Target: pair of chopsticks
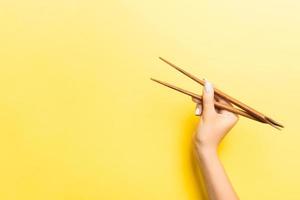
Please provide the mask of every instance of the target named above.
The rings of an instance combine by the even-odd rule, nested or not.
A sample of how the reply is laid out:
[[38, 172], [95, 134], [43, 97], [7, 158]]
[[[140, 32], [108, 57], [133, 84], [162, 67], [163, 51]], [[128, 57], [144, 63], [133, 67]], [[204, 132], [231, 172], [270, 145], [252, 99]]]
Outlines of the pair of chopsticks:
[[[259, 122], [268, 124], [277, 129], [284, 128], [284, 126], [278, 122], [254, 109], [249, 106], [226, 94], [220, 90], [214, 87], [214, 91], [216, 96], [223, 98], [239, 108], [233, 107], [217, 102], [214, 103], [216, 108], [223, 109], [227, 110], [234, 113], [248, 118]], [[170, 84], [153, 78], [150, 79], [169, 88], [170, 88], [199, 100], [200, 101], [202, 101], [202, 96]], [[159, 59], [166, 63], [183, 74], [195, 81], [203, 86], [204, 86], [205, 82], [205, 81], [200, 79], [184, 70], [172, 63], [163, 58], [159, 57]]]

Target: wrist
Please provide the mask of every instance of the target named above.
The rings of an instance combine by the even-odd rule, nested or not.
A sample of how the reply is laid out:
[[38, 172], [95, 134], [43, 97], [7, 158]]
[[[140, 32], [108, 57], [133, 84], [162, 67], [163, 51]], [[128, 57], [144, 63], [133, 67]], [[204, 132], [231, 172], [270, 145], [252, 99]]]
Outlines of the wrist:
[[206, 157], [217, 156], [217, 146], [208, 144], [201, 144], [197, 143], [195, 144], [196, 148], [196, 149], [200, 157]]

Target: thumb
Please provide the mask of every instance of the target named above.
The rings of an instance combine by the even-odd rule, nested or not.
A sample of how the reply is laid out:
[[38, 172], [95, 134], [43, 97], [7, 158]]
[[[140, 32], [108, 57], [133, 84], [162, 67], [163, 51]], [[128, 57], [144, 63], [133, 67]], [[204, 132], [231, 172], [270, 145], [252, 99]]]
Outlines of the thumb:
[[213, 85], [209, 82], [205, 80], [205, 84], [203, 90], [203, 117], [206, 118], [210, 116], [215, 113], [216, 113], [214, 105], [214, 92]]

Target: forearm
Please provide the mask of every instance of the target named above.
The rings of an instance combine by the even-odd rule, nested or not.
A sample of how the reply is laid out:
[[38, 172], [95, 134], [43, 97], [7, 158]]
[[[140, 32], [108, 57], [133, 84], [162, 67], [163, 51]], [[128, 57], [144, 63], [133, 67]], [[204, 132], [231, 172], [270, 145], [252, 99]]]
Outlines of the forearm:
[[229, 180], [217, 154], [216, 148], [210, 147], [204, 147], [197, 145], [196, 146], [196, 151], [199, 159], [200, 165], [202, 172], [208, 195], [210, 200], [238, 200], [238, 198]]

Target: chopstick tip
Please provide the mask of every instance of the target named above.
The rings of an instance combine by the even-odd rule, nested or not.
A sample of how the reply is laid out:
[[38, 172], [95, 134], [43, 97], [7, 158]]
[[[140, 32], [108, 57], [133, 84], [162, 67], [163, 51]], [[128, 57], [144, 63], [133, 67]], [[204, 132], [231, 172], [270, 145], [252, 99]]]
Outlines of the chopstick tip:
[[266, 120], [267, 125], [268, 124], [274, 128], [278, 130], [281, 130], [279, 127], [268, 120]]
[[274, 120], [269, 117], [265, 117], [266, 119], [267, 120], [276, 125], [277, 126], [282, 127], [280, 128], [284, 128], [284, 126], [278, 122]]

